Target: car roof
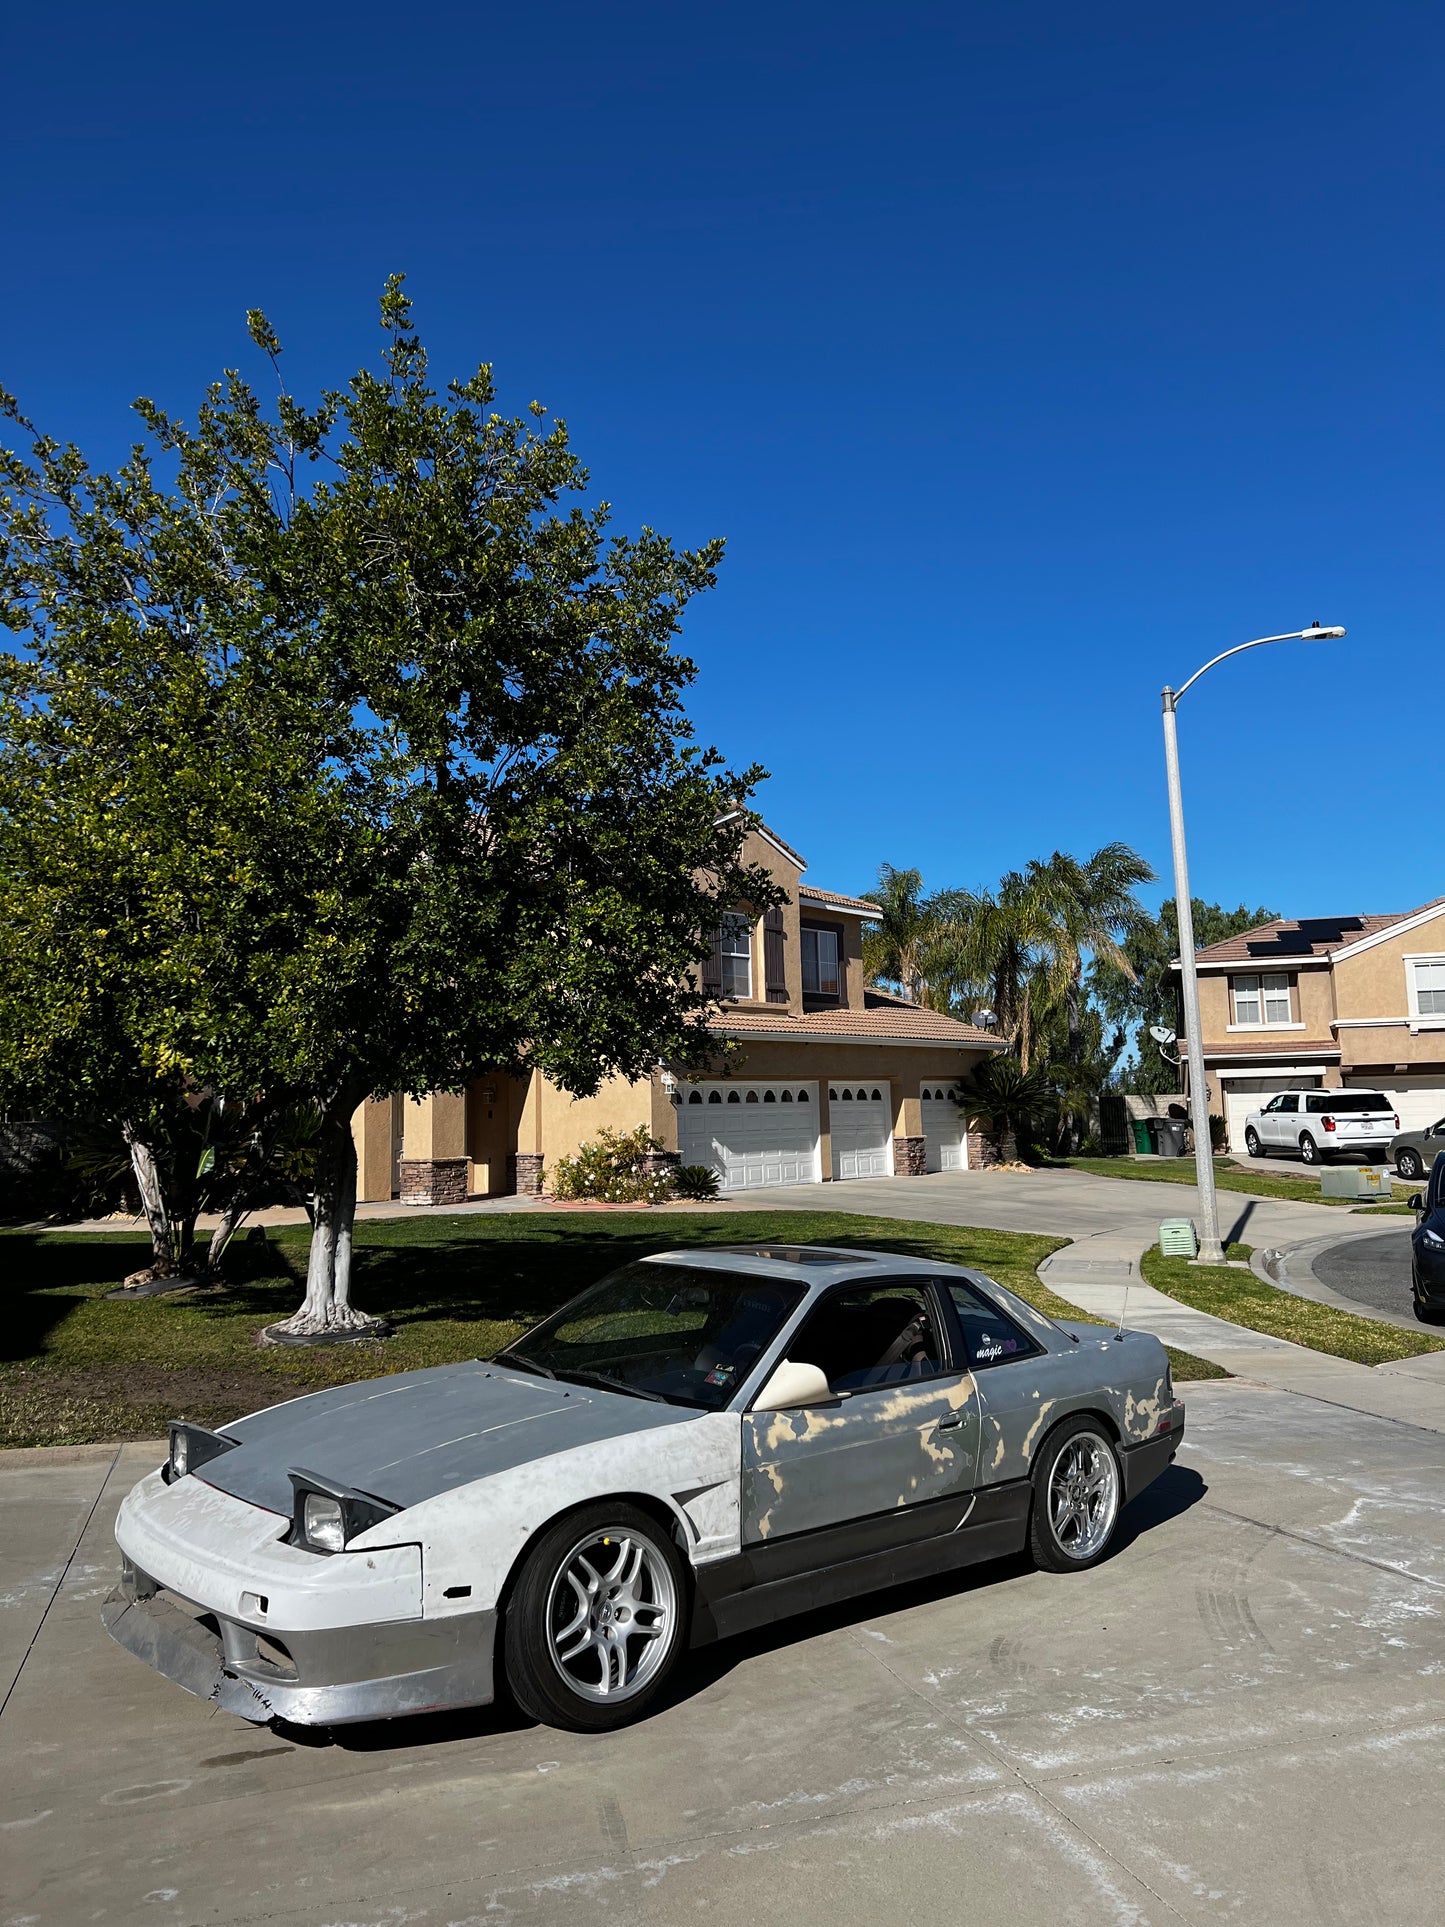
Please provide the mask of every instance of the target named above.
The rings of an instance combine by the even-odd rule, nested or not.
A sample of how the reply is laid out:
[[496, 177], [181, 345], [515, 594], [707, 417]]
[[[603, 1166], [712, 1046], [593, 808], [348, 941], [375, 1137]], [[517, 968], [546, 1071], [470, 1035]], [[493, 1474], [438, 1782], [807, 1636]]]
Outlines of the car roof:
[[678, 1249], [651, 1254], [644, 1262], [666, 1263], [697, 1268], [747, 1272], [755, 1275], [789, 1279], [812, 1288], [874, 1273], [895, 1276], [902, 1273], [930, 1276], [944, 1271], [965, 1274], [962, 1267], [892, 1253], [857, 1250], [844, 1247], [806, 1246], [774, 1242]]

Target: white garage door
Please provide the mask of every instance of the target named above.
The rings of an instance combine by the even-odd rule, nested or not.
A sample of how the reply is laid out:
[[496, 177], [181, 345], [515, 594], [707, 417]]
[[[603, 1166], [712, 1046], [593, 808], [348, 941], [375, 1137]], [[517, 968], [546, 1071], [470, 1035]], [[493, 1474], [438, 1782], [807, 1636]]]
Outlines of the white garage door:
[[830, 1087], [830, 1125], [834, 1178], [839, 1180], [892, 1175], [892, 1106], [888, 1086], [850, 1083]]
[[942, 1084], [926, 1084], [921, 1087], [922, 1126], [926, 1144], [926, 1167], [929, 1172], [967, 1170], [967, 1129], [965, 1111], [949, 1094], [958, 1087]]
[[1445, 1116], [1445, 1086], [1438, 1076], [1398, 1077], [1392, 1082], [1369, 1083], [1357, 1076], [1349, 1079], [1349, 1087], [1379, 1090], [1385, 1094], [1399, 1115], [1402, 1131], [1426, 1129]]
[[820, 1182], [817, 1084], [796, 1082], [726, 1082], [686, 1085], [678, 1098], [679, 1150], [683, 1164], [704, 1164], [718, 1172], [724, 1189], [736, 1191], [783, 1185]]

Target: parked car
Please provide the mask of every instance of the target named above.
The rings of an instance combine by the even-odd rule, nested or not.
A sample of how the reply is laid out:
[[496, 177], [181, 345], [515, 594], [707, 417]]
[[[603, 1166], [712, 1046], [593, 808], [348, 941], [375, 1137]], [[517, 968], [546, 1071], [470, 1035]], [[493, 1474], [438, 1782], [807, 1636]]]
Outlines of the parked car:
[[1030, 1549], [1037, 1564], [1056, 1573], [1087, 1569], [1108, 1553], [1123, 1505], [1169, 1465], [1183, 1437], [1164, 1347], [1150, 1335], [1054, 1322], [987, 1277], [967, 1269], [857, 1250], [769, 1246], [663, 1252], [615, 1271], [495, 1357], [324, 1390], [220, 1428], [173, 1424], [168, 1460], [127, 1495], [115, 1526], [124, 1572], [102, 1615], [116, 1640], [189, 1691], [245, 1718], [325, 1725], [491, 1702], [500, 1675], [533, 1718], [577, 1731], [616, 1727], [646, 1712], [686, 1646], [771, 1623], [787, 1615], [895, 1583]]
[[1423, 1130], [1402, 1132], [1393, 1139], [1389, 1151], [1389, 1159], [1403, 1180], [1412, 1181], [1422, 1178], [1445, 1145], [1445, 1117]]
[[1412, 1195], [1408, 1201], [1417, 1216], [1412, 1235], [1412, 1298], [1416, 1317], [1423, 1322], [1434, 1322], [1445, 1314], [1445, 1151], [1436, 1153], [1425, 1192]]
[[1245, 1142], [1248, 1155], [1261, 1158], [1281, 1149], [1291, 1151], [1308, 1165], [1318, 1164], [1337, 1151], [1362, 1152], [1383, 1159], [1401, 1126], [1392, 1103], [1382, 1092], [1354, 1090], [1310, 1090], [1281, 1093], [1246, 1119]]

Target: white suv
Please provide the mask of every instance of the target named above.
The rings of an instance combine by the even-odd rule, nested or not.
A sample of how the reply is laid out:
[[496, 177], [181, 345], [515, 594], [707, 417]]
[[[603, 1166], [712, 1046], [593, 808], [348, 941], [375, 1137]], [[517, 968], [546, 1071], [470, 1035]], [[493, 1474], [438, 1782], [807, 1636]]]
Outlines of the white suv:
[[1358, 1090], [1311, 1090], [1281, 1093], [1246, 1119], [1245, 1144], [1250, 1157], [1264, 1157], [1277, 1150], [1290, 1150], [1308, 1165], [1317, 1164], [1335, 1150], [1365, 1151], [1386, 1162], [1391, 1141], [1400, 1129], [1399, 1118], [1384, 1093]]

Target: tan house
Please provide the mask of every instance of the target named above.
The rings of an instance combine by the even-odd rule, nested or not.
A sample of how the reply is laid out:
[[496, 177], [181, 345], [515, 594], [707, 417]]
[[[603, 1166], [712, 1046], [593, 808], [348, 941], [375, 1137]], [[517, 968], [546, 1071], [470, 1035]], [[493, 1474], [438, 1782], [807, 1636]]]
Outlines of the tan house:
[[705, 1075], [660, 1065], [647, 1080], [611, 1079], [592, 1098], [574, 1099], [540, 1075], [479, 1074], [463, 1093], [369, 1102], [355, 1114], [360, 1199], [453, 1204], [471, 1196], [542, 1192], [555, 1159], [573, 1154], [605, 1125], [623, 1132], [647, 1125], [671, 1162], [711, 1165], [727, 1190], [961, 1169], [984, 1162], [984, 1148], [951, 1095], [982, 1056], [1003, 1046], [989, 1033], [866, 986], [861, 934], [876, 905], [802, 883], [803, 859], [766, 827], [748, 837], [744, 857], [769, 869], [786, 894], [785, 904], [758, 918], [742, 907], [725, 918], [702, 976], [718, 1005], [708, 1028], [720, 1049]]
[[1230, 1148], [1242, 1149], [1245, 1117], [1281, 1090], [1361, 1087], [1388, 1093], [1405, 1129], [1420, 1128], [1445, 1115], [1445, 897], [1409, 913], [1277, 921], [1203, 949], [1198, 954], [1202, 1038], [1211, 1112], [1226, 1118]]

